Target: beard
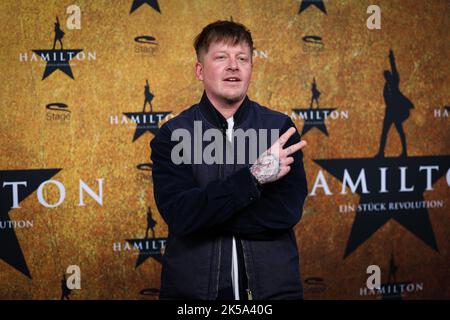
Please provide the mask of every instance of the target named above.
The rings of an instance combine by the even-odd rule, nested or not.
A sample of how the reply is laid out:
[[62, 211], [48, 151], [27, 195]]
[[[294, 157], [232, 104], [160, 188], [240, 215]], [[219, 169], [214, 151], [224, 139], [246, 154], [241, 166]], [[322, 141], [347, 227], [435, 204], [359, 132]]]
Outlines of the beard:
[[242, 98], [242, 96], [240, 95], [234, 95], [236, 96], [226, 97], [225, 98], [225, 102], [226, 100], [227, 104], [232, 104], [237, 102], [241, 100]]
[[229, 104], [233, 104], [240, 101], [245, 95], [245, 90], [244, 92], [240, 91], [236, 92], [230, 93], [224, 93], [222, 97], [228, 105]]

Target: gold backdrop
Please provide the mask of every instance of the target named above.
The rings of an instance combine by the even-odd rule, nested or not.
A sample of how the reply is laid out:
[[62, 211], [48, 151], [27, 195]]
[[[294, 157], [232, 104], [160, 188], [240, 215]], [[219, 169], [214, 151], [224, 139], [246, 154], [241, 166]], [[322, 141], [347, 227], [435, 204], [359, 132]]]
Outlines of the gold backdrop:
[[[81, 289], [72, 291], [70, 299], [156, 299], [161, 266], [156, 256], [148, 256], [136, 267], [139, 251], [126, 245], [128, 239], [143, 239], [146, 235], [148, 206], [156, 225], [148, 237], [163, 239], [167, 236], [167, 228], [156, 208], [151, 180], [149, 143], [153, 136], [152, 130], [140, 131], [125, 113], [142, 113], [146, 80], [154, 97], [152, 101], [153, 112], [170, 112], [172, 116], [198, 101], [202, 93], [202, 84], [194, 78], [195, 53], [192, 45], [194, 37], [207, 24], [218, 19], [240, 21], [251, 30], [255, 44], [253, 77], [248, 96], [263, 105], [290, 115], [301, 132], [305, 122], [293, 109], [310, 108], [312, 79], [320, 92], [320, 108], [336, 108], [335, 116], [325, 120], [327, 135], [316, 125], [302, 136], [309, 143], [303, 154], [309, 191], [316, 185], [315, 195], [307, 197], [302, 220], [295, 228], [301, 259], [301, 270], [307, 299], [381, 299], [382, 295], [364, 293], [368, 265], [380, 265], [382, 283], [395, 274], [397, 283], [413, 283], [401, 296], [406, 299], [450, 297], [450, 242], [448, 157], [444, 159], [444, 172], [424, 195], [425, 200], [440, 202], [440, 206], [426, 210], [438, 251], [393, 218], [385, 222], [344, 259], [344, 253], [357, 213], [341, 211], [345, 204], [357, 205], [360, 196], [355, 193], [340, 194], [342, 183], [313, 160], [319, 159], [370, 158], [378, 152], [385, 111], [383, 70], [390, 70], [389, 49], [393, 50], [399, 74], [401, 91], [414, 105], [409, 118], [403, 124], [408, 146], [408, 156], [449, 156], [449, 92], [450, 6], [448, 1], [382, 0], [376, 2], [381, 9], [381, 29], [370, 30], [367, 26], [369, 0], [323, 0], [326, 14], [319, 5], [309, 5], [299, 13], [302, 0], [271, 1], [158, 0], [160, 12], [145, 3], [130, 13], [134, 0], [63, 0], [57, 1], [5, 0], [0, 3], [2, 25], [0, 125], [1, 145], [2, 199], [11, 202], [11, 186], [2, 184], [6, 181], [22, 181], [11, 176], [12, 170], [22, 170], [25, 176], [33, 169], [61, 169], [45, 179], [59, 181], [65, 190], [65, 199], [55, 208], [45, 207], [38, 197], [37, 187], [20, 202], [20, 208], [2, 207], [2, 221], [18, 221], [14, 227], [3, 225], [0, 233], [17, 236], [18, 245], [10, 254], [15, 257], [21, 252], [30, 275], [13, 266], [6, 254], [13, 241], [0, 239], [0, 299], [60, 299], [62, 275], [71, 264], [79, 266], [81, 273]], [[57, 16], [65, 34], [62, 40], [64, 49], [82, 49], [83, 55], [68, 62], [74, 79], [60, 67], [43, 79], [44, 70], [49, 66], [32, 50], [52, 50]], [[403, 146], [393, 125], [387, 137], [385, 157], [398, 157]], [[47, 203], [56, 204], [62, 195], [56, 183], [49, 183], [40, 190]], [[75, 3], [81, 10], [81, 29], [69, 29], [66, 21], [73, 15], [65, 10]], [[80, 183], [89, 186], [94, 194], [101, 194], [101, 202], [84, 191], [84, 205], [80, 205]], [[326, 195], [318, 179], [322, 175], [333, 195]]]

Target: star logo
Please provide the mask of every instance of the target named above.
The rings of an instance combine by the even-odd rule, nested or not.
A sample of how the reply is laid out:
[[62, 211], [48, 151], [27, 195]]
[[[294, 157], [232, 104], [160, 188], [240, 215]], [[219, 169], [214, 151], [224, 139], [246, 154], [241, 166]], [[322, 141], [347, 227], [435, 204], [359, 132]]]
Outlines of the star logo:
[[127, 242], [134, 247], [139, 248], [139, 253], [138, 257], [136, 261], [135, 268], [137, 268], [144, 262], [149, 258], [152, 258], [161, 263], [162, 259], [162, 251], [167, 238], [154, 238], [150, 239], [142, 238], [140, 239], [126, 239]]
[[[137, 124], [136, 130], [133, 137], [133, 142], [137, 140], [141, 136], [148, 131], [155, 135], [159, 129], [159, 124], [170, 112], [153, 112], [153, 107], [151, 102], [155, 96], [150, 92], [150, 87], [147, 79], [144, 88], [144, 103], [142, 112], [136, 112], [122, 113]], [[148, 103], [150, 111], [147, 112], [146, 109]]]
[[402, 300], [404, 294], [423, 290], [423, 282], [401, 281], [402, 282], [397, 281], [397, 273], [399, 269], [394, 260], [394, 255], [392, 252], [389, 267], [383, 270], [389, 270], [388, 274], [388, 278], [387, 282], [381, 283], [380, 282], [379, 287], [369, 288], [367, 286], [360, 289], [360, 296], [375, 296], [384, 300]]
[[41, 50], [35, 49], [37, 50], [31, 50], [34, 52], [46, 61], [46, 65], [42, 79], [43, 80], [49, 76], [57, 70], [61, 70], [64, 74], [68, 75], [72, 80], [74, 77], [69, 63], [78, 53], [82, 51], [82, 49], [58, 50]]
[[144, 133], [149, 132], [155, 135], [159, 129], [159, 122], [163, 120], [167, 115], [172, 112], [149, 112], [145, 113], [141, 112], [136, 113], [124, 113], [125, 117], [126, 116], [136, 123], [137, 125], [133, 138], [132, 142], [136, 141], [139, 137], [143, 135]]
[[321, 109], [291, 109], [296, 113], [304, 120], [304, 124], [301, 135], [305, 135], [309, 131], [315, 127], [327, 136], [329, 136], [325, 121], [328, 117], [336, 108], [323, 108]]
[[[54, 37], [53, 48], [49, 50], [43, 49], [33, 49], [32, 51], [42, 58], [42, 60], [46, 61], [46, 65], [42, 79], [43, 80], [45, 79], [57, 70], [60, 70], [74, 80], [74, 77], [70, 65], [70, 61], [78, 55], [83, 49], [63, 49], [63, 45], [62, 40], [65, 34], [63, 30], [61, 29], [58, 17], [56, 17], [55, 27], [54, 29], [55, 35]], [[59, 50], [56, 49], [57, 41], [61, 45]]]
[[324, 4], [322, 0], [302, 0], [302, 2], [300, 6], [298, 14], [302, 13], [305, 10], [309, 7], [311, 6], [315, 6], [316, 7], [324, 13], [327, 14], [327, 12]]
[[[312, 93], [309, 108], [305, 108], [291, 109], [300, 116], [300, 118], [304, 120], [304, 124], [301, 135], [302, 136], [315, 127], [328, 136], [328, 132], [325, 123], [325, 121], [328, 117], [336, 108], [319, 108], [319, 100], [321, 93], [317, 88], [317, 84], [314, 77], [311, 86], [311, 91]], [[316, 107], [312, 108], [315, 102]]]
[[[437, 245], [432, 228], [427, 209], [428, 204], [424, 200], [424, 192], [432, 189], [432, 185], [447, 172], [450, 162], [450, 156], [424, 156], [426, 157], [358, 158], [315, 160], [313, 161], [342, 182], [348, 184], [350, 180], [359, 182], [356, 192], [360, 197], [358, 208], [345, 251], [344, 258], [349, 255], [380, 228], [391, 219], [396, 221], [433, 249], [438, 251]], [[374, 210], [369, 209], [372, 205]]]
[[[450, 156], [408, 156], [406, 140], [402, 125], [415, 105], [402, 93], [399, 86], [400, 78], [396, 66], [394, 54], [390, 49], [389, 57], [391, 69], [384, 72], [385, 82], [383, 93], [386, 106], [386, 111], [383, 125], [379, 150], [375, 157], [368, 158], [327, 159], [313, 160], [316, 163], [342, 182], [344, 191], [344, 186], [349, 186], [355, 192], [360, 195], [360, 199], [355, 218], [345, 250], [344, 259], [380, 228], [392, 219], [396, 221], [434, 250], [439, 251], [428, 214], [428, 208], [433, 207], [431, 202], [425, 201], [424, 192], [433, 190], [433, 184], [446, 174], [450, 166]], [[399, 157], [385, 157], [384, 152], [388, 131], [394, 125], [400, 136], [402, 144], [402, 151]]]
[[[144, 238], [134, 239], [125, 240], [135, 248], [139, 248], [139, 253], [138, 257], [136, 261], [135, 268], [137, 268], [150, 257], [161, 263], [162, 259], [162, 256], [167, 238], [156, 238], [155, 235], [154, 228], [156, 225], [156, 221], [152, 217], [152, 212], [150, 207], [148, 207], [147, 212], [147, 225], [146, 234]], [[148, 237], [148, 233], [151, 229], [152, 234], [151, 238]]]
[[13, 227], [7, 227], [10, 223], [9, 211], [13, 208], [18, 208], [20, 203], [36, 190], [42, 182], [48, 180], [55, 175], [62, 169], [35, 169], [33, 170], [0, 170], [1, 189], [0, 190], [0, 223], [2, 227], [0, 230], [0, 259], [4, 261], [18, 271], [31, 279], [32, 278], [20, 245]]
[[130, 10], [130, 14], [134, 12], [137, 9], [144, 4], [146, 4], [148, 5], [158, 12], [161, 13], [158, 2], [157, 0], [133, 0], [133, 2]]
[[394, 256], [392, 253], [391, 256], [389, 267], [388, 282], [384, 284], [381, 284], [381, 288], [385, 289], [380, 291], [384, 292], [383, 293], [383, 300], [401, 300], [402, 298], [400, 291], [396, 289], [399, 286], [403, 287], [411, 283], [412, 282], [397, 282], [397, 278], [396, 275], [398, 271], [398, 267], [395, 263]]

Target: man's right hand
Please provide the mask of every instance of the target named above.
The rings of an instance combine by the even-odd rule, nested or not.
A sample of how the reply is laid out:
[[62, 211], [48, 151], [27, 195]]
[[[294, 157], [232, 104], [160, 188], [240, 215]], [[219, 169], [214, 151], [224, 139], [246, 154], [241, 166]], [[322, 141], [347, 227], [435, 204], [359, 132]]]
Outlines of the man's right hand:
[[307, 143], [303, 140], [284, 149], [282, 148], [288, 140], [296, 131], [295, 127], [291, 127], [268, 149], [261, 155], [251, 167], [250, 171], [260, 184], [263, 184], [276, 181], [286, 175], [290, 170], [290, 166], [294, 161], [293, 157], [289, 156], [305, 147]]

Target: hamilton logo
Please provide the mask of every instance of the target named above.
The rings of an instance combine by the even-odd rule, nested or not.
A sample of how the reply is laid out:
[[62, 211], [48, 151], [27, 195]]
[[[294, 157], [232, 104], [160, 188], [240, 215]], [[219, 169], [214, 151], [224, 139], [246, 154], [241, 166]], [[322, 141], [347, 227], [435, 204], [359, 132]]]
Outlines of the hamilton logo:
[[[139, 249], [139, 253], [138, 257], [136, 261], [135, 268], [137, 268], [150, 257], [161, 263], [162, 257], [164, 251], [167, 238], [161, 238], [155, 237], [155, 233], [154, 228], [156, 226], [156, 222], [152, 216], [152, 212], [150, 207], [148, 207], [147, 212], [147, 226], [145, 235], [143, 238], [133, 239], [127, 239], [126, 242], [136, 249]], [[149, 231], [151, 231], [151, 236], [149, 239]]]
[[0, 170], [0, 180], [1, 184], [0, 195], [0, 224], [2, 227], [0, 231], [0, 260], [4, 261], [8, 264], [27, 277], [32, 278], [20, 245], [11, 222], [9, 215], [12, 209], [20, 208], [20, 203], [24, 200], [36, 190], [37, 190], [42, 183], [57, 174], [62, 169], [35, 169], [33, 170]]
[[[144, 87], [144, 99], [143, 108], [142, 112], [122, 113], [127, 117], [133, 122], [137, 125], [133, 138], [133, 142], [137, 140], [141, 136], [148, 131], [155, 135], [159, 128], [159, 124], [165, 117], [172, 112], [153, 112], [153, 107], [152, 102], [155, 97], [155, 95], [151, 92], [150, 87], [148, 80], [146, 80], [146, 84]], [[146, 111], [147, 108], [150, 111]]]
[[328, 136], [328, 131], [325, 122], [328, 118], [335, 119], [349, 116], [346, 112], [340, 113], [334, 110], [338, 108], [319, 108], [319, 101], [321, 93], [318, 89], [315, 77], [312, 82], [311, 85], [311, 96], [310, 103], [308, 108], [302, 108], [292, 109], [292, 111], [304, 120], [304, 124], [301, 135], [305, 134], [312, 129], [315, 128], [319, 129], [323, 133]]
[[395, 261], [394, 254], [391, 254], [388, 271], [388, 278], [387, 282], [382, 283], [378, 289], [369, 289], [366, 287], [360, 289], [360, 296], [379, 295], [384, 300], [402, 300], [404, 293], [411, 293], [416, 292], [423, 291], [423, 282], [416, 283], [409, 281], [398, 281], [397, 275], [399, 268]]
[[[383, 93], [386, 106], [386, 111], [383, 125], [379, 150], [375, 156], [366, 158], [324, 159], [313, 160], [317, 164], [342, 182], [341, 194], [346, 194], [349, 187], [353, 193], [360, 194], [359, 206], [347, 205], [339, 208], [341, 212], [356, 212], [345, 251], [344, 258], [348, 256], [385, 224], [392, 219], [396, 221], [434, 250], [438, 252], [438, 247], [428, 213], [428, 208], [438, 208], [443, 207], [444, 201], [435, 200], [425, 201], [424, 192], [433, 190], [433, 185], [447, 173], [447, 182], [450, 186], [450, 155], [434, 156], [408, 156], [406, 138], [402, 127], [414, 106], [410, 100], [401, 93], [399, 86], [400, 78], [396, 65], [394, 54], [391, 49], [389, 56], [391, 70], [384, 71], [385, 83]], [[395, 157], [385, 156], [384, 152], [387, 134], [393, 124], [401, 139], [402, 149], [400, 155]], [[332, 194], [320, 169], [311, 194], [315, 195], [317, 187], [322, 187], [327, 195]]]
[[[46, 65], [42, 79], [43, 80], [45, 79], [58, 69], [74, 80], [74, 77], [70, 65], [70, 61], [74, 59], [83, 49], [63, 49], [63, 43], [62, 41], [66, 33], [61, 29], [60, 23], [58, 17], [56, 17], [56, 21], [54, 24], [54, 37], [53, 46], [51, 50], [45, 49], [37, 49], [31, 50], [35, 53], [43, 60], [46, 61]], [[58, 43], [59, 45], [60, 49], [56, 49]]]
[[403, 288], [411, 284], [411, 281], [405, 282], [397, 282], [397, 277], [398, 267], [395, 262], [394, 256], [392, 253], [389, 264], [388, 282], [381, 284], [380, 290], [383, 296], [383, 300], [401, 300], [402, 296]]

